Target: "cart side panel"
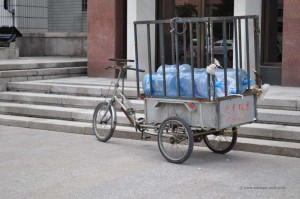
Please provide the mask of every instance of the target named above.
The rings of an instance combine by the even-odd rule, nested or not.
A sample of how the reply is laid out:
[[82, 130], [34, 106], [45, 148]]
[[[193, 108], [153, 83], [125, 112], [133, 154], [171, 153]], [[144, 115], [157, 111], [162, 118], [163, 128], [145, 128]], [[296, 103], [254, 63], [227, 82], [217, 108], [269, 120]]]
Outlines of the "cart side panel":
[[[145, 98], [145, 111], [146, 123], [150, 124], [151, 123], [161, 123], [167, 118], [173, 116], [178, 116], [186, 121], [190, 126], [202, 128], [206, 127], [207, 128], [216, 128], [218, 123], [217, 122], [217, 107], [216, 103], [209, 102], [205, 103], [201, 103], [196, 101], [184, 100], [169, 99], [155, 98]], [[187, 107], [190, 102], [194, 105], [194, 109], [188, 109]]]
[[250, 96], [245, 96], [242, 98], [236, 98], [219, 101], [219, 129], [227, 128], [241, 125], [242, 124], [251, 123], [256, 120], [256, 102], [255, 95], [248, 95]]

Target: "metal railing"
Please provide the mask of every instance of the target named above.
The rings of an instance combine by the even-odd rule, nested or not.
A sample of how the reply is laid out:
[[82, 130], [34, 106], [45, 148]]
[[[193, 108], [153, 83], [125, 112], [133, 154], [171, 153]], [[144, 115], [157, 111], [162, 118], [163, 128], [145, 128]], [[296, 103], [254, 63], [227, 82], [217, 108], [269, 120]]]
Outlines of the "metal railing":
[[[239, 69], [243, 67], [243, 59], [245, 60], [248, 83], [248, 91], [250, 91], [250, 54], [253, 54], [254, 58], [254, 63], [256, 71], [259, 71], [258, 51], [259, 39], [259, 27], [258, 16], [251, 15], [251, 16], [214, 17], [192, 18], [176, 18], [168, 20], [142, 21], [138, 21], [134, 22], [135, 51], [136, 55], [136, 68], [140, 69], [139, 62], [139, 52], [143, 52], [147, 51], [149, 76], [150, 80], [150, 95], [146, 97], [158, 97], [153, 95], [152, 75], [154, 71], [152, 69], [151, 38], [150, 33], [152, 28], [158, 29], [160, 66], [162, 66], [163, 84], [163, 97], [167, 98], [165, 59], [165, 54], [166, 50], [165, 45], [165, 30], [166, 25], [170, 26], [171, 42], [172, 64], [176, 64], [177, 72], [176, 85], [177, 83], [177, 98], [182, 98], [180, 91], [180, 76], [179, 67], [180, 63], [179, 44], [179, 37], [183, 44], [183, 63], [188, 63], [191, 65], [192, 91], [192, 98], [195, 99], [195, 87], [194, 72], [195, 64], [198, 68], [203, 63], [207, 66], [214, 62], [215, 57], [213, 43], [214, 45], [214, 28], [215, 24], [221, 24], [222, 28], [223, 52], [223, 60], [225, 97], [228, 97], [227, 90], [227, 71], [228, 67], [227, 44], [228, 35], [227, 30], [228, 24], [232, 24], [234, 35], [233, 42], [234, 56], [233, 54], [236, 67], [236, 90], [239, 95]], [[208, 82], [208, 100], [216, 100], [215, 83], [215, 75], [207, 74]], [[147, 40], [146, 38], [147, 48], [145, 49], [139, 49], [138, 40], [138, 30], [137, 26], [143, 26], [146, 28]], [[139, 95], [139, 73], [136, 74], [137, 82], [137, 90]], [[196, 55], [194, 55], [194, 48], [195, 34], [196, 32]], [[254, 37], [251, 41], [250, 39], [250, 31], [253, 31]], [[201, 48], [201, 41], [205, 41], [205, 48]], [[254, 49], [250, 50], [250, 41], [253, 42]], [[249, 27], [250, 22], [253, 22], [253, 26]], [[201, 60], [204, 56], [205, 60]]]

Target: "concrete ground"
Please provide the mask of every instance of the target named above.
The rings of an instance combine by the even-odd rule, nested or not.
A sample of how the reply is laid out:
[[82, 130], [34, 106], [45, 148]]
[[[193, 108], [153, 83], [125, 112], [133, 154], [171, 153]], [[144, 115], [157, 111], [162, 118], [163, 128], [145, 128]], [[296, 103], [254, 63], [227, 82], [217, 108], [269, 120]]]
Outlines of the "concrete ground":
[[121, 139], [113, 138], [107, 143], [98, 142], [94, 136], [84, 135], [0, 126], [0, 198], [6, 199], [13, 198], [108, 198], [242, 198], [299, 198], [300, 192], [300, 159], [287, 157], [232, 151], [226, 155], [218, 155], [211, 152], [206, 148], [195, 147], [192, 155], [186, 163], [179, 165], [169, 163], [161, 156], [156, 142]]

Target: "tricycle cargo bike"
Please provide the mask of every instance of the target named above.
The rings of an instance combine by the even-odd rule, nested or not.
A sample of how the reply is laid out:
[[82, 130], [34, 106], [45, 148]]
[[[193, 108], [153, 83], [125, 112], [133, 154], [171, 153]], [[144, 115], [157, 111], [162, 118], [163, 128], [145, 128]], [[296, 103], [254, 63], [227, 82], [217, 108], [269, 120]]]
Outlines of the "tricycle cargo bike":
[[[174, 163], [182, 163], [188, 159], [193, 151], [194, 143], [204, 141], [208, 148], [214, 152], [222, 154], [229, 152], [236, 144], [238, 126], [256, 121], [256, 94], [250, 89], [253, 82], [250, 77], [250, 62], [258, 71], [258, 16], [241, 16], [237, 17], [177, 18], [167, 20], [145, 21], [134, 22], [135, 49], [136, 60], [112, 59], [117, 64], [108, 67], [119, 71], [117, 81], [112, 83], [113, 89], [109, 96], [95, 108], [93, 119], [93, 129], [98, 141], [107, 142], [112, 136], [117, 124], [117, 114], [116, 107], [120, 107], [134, 128], [141, 133], [141, 138], [145, 139], [152, 135], [156, 135], [160, 152], [167, 161]], [[124, 79], [127, 70], [134, 70], [136, 74], [137, 88], [137, 97], [144, 99], [144, 118], [137, 118], [135, 109], [124, 94]], [[222, 67], [214, 56], [214, 24], [219, 24], [222, 28], [223, 52]], [[152, 61], [153, 38], [151, 34], [152, 29], [157, 32], [159, 47], [159, 69], [155, 72]], [[228, 56], [227, 41], [229, 31], [233, 31], [233, 48], [232, 57]], [[140, 72], [148, 72], [143, 78], [143, 93], [140, 93]], [[122, 78], [123, 88], [119, 91], [119, 82]], [[135, 62], [135, 68], [130, 66], [129, 62]], [[233, 63], [235, 67], [228, 66], [228, 63]], [[168, 52], [170, 61], [165, 57]], [[261, 84], [256, 78], [255, 84]], [[254, 57], [254, 62], [249, 59]], [[166, 49], [167, 45], [171, 49]]]

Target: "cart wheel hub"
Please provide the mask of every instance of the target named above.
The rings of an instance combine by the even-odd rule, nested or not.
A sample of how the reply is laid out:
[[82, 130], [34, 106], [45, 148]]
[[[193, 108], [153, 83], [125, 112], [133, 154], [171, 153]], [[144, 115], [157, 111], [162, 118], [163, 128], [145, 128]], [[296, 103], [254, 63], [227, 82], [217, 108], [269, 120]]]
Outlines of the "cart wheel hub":
[[169, 141], [172, 145], [173, 144], [175, 143], [175, 138], [173, 137], [171, 137]]

